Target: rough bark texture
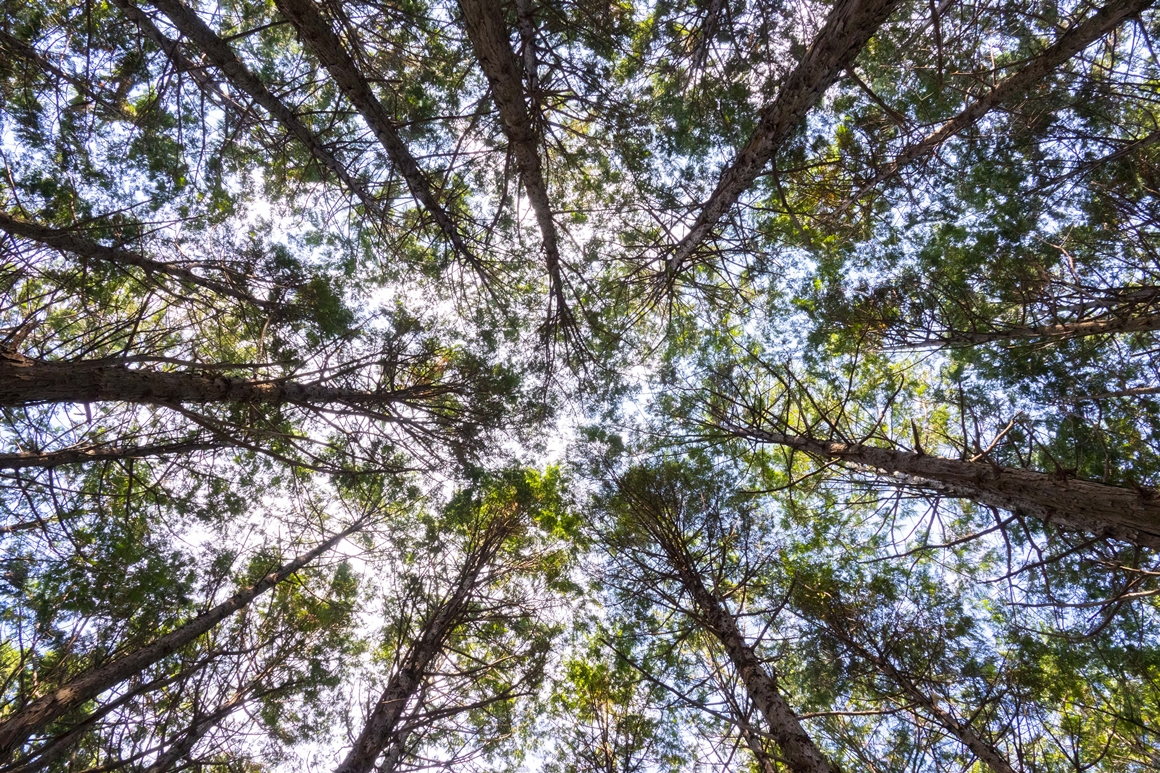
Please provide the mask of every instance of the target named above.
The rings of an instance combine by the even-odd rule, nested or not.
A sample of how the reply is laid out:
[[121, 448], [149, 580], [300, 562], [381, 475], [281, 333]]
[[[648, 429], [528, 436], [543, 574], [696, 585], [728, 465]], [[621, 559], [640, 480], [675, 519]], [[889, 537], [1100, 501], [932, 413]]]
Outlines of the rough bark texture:
[[152, 643], [75, 677], [56, 689], [31, 701], [18, 712], [0, 725], [0, 761], [8, 761], [19, 746], [54, 720], [188, 645], [222, 621], [305, 566], [362, 526], [361, 521], [265, 576], [252, 586], [242, 589], [228, 599]]
[[406, 753], [406, 743], [409, 733], [404, 729], [399, 729], [394, 733], [389, 741], [382, 760], [377, 769], [377, 773], [396, 773]]
[[922, 690], [908, 677], [896, 668], [889, 659], [871, 651], [857, 642], [846, 630], [842, 621], [832, 621], [829, 627], [834, 636], [869, 662], [903, 691], [913, 703], [919, 706], [949, 734], [958, 740], [995, 773], [1017, 773], [1006, 757], [986, 741], [967, 723], [959, 719], [950, 711], [942, 707], [926, 692]]
[[255, 381], [184, 371], [169, 372], [138, 369], [102, 362], [48, 362], [33, 360], [9, 353], [0, 352], [0, 406], [15, 406], [48, 403], [76, 403], [114, 401], [153, 404], [190, 404], [224, 402], [321, 404], [341, 404], [371, 407], [420, 400], [447, 392], [449, 387], [427, 386], [395, 391], [369, 392], [279, 380]]
[[751, 185], [828, 89], [855, 59], [859, 52], [898, 4], [900, 0], [839, 0], [829, 15], [825, 25], [800, 62], [783, 83], [774, 102], [764, 110], [758, 126], [750, 140], [723, 174], [714, 192], [704, 205], [687, 235], [680, 240], [667, 262], [667, 273], [672, 276], [707, 237], [723, 215]]
[[381, 218], [384, 213], [380, 204], [348, 170], [290, 108], [273, 94], [241, 61], [229, 46], [191, 9], [178, 0], [148, 0], [159, 9], [180, 32], [202, 51], [238, 90], [248, 95], [263, 108], [306, 148], [316, 160], [335, 175], [366, 206], [367, 210]]
[[304, 44], [328, 71], [341, 91], [360, 113], [405, 181], [412, 195], [429, 213], [459, 255], [479, 271], [483, 266], [468, 247], [456, 223], [438, 200], [427, 177], [401, 138], [393, 120], [377, 97], [328, 21], [323, 17], [313, 0], [276, 0], [277, 8], [295, 28]]
[[260, 300], [249, 294], [219, 281], [201, 276], [184, 267], [151, 259], [137, 252], [120, 247], [109, 247], [79, 236], [74, 231], [51, 228], [43, 225], [15, 218], [0, 211], [0, 228], [14, 236], [34, 241], [64, 252], [68, 252], [90, 260], [96, 260], [120, 266], [140, 268], [147, 272], [170, 276], [184, 283], [264, 308], [269, 308], [273, 306], [270, 302]]
[[352, 749], [335, 773], [370, 773], [378, 758], [397, 737], [398, 724], [408, 704], [422, 684], [429, 667], [442, 651], [448, 636], [461, 621], [473, 594], [481, 571], [493, 558], [506, 537], [511, 533], [512, 522], [498, 521], [492, 524], [475, 550], [470, 554], [461, 570], [451, 593], [436, 612], [426, 620], [418, 637], [404, 656], [398, 669], [391, 678], [367, 719]]
[[1041, 81], [1061, 65], [1096, 41], [1113, 31], [1127, 19], [1138, 14], [1152, 5], [1155, 0], [1116, 0], [1103, 7], [1082, 23], [1068, 30], [1052, 45], [1014, 74], [1005, 79], [962, 111], [919, 142], [907, 148], [882, 169], [851, 198], [852, 202], [877, 185], [896, 174], [901, 168], [934, 152], [943, 142], [974, 124], [998, 105], [1022, 94], [1032, 86]]
[[761, 441], [793, 448], [823, 459], [832, 459], [890, 474], [907, 484], [927, 488], [1100, 536], [1107, 536], [1144, 546], [1160, 548], [1160, 499], [1152, 492], [1075, 479], [1070, 479], [1031, 470], [1007, 467], [990, 463], [965, 461], [871, 446], [824, 441], [751, 428], [731, 431]]
[[[498, 0], [459, 0], [466, 28], [478, 61], [490, 85], [492, 95], [500, 114], [502, 127], [515, 158], [542, 237], [552, 294], [559, 314], [568, 315], [562, 280], [558, 235], [553, 217], [537, 144], [537, 138], [527, 106], [519, 62], [510, 45], [509, 32], [505, 23], [503, 4]], [[521, 31], [524, 35], [525, 60], [535, 64], [534, 49], [531, 44], [530, 17], [521, 18]]]
[[[62, 465], [92, 462], [126, 460], [203, 450], [213, 448], [218, 444], [203, 442], [190, 442], [186, 443], [167, 443], [138, 446], [97, 445], [67, 448], [56, 451], [0, 454], [0, 470], [16, 470], [30, 468], [54, 468]], [[3, 367], [0, 363], [0, 373]]]

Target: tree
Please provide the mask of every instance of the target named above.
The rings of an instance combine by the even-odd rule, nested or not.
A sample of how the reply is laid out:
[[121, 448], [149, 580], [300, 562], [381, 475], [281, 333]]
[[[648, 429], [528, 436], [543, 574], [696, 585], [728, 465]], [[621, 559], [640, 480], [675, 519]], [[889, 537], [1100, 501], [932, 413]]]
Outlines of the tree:
[[[1142, 771], [1156, 766], [1160, 621], [1160, 404], [1158, 16], [1150, 0], [655, 0], [348, 0], [344, 1], [26, 0], [2, 3], [0, 57], [0, 738], [6, 772], [338, 767], [345, 771], [638, 770]], [[328, 542], [340, 523], [364, 525], [301, 567], [286, 557]]]
[[359, 522], [325, 541], [320, 545], [271, 571], [253, 584], [240, 590], [227, 599], [151, 643], [95, 669], [77, 675], [56, 689], [29, 702], [0, 726], [0, 753], [6, 761], [31, 736], [51, 722], [77, 706], [92, 700], [105, 691], [197, 639], [224, 619], [289, 577], [364, 525]]
[[[805, 730], [779, 687], [777, 675], [766, 666], [743, 634], [736, 617], [720, 594], [706, 585], [703, 577], [709, 568], [700, 564], [683, 531], [689, 521], [696, 528], [698, 513], [687, 509], [697, 501], [684, 498], [696, 495], [688, 480], [682, 481], [680, 470], [670, 468], [651, 474], [646, 470], [629, 471], [618, 483], [617, 493], [623, 500], [626, 513], [655, 544], [667, 565], [662, 571], [675, 580], [680, 593], [688, 597], [693, 608], [687, 612], [711, 636], [716, 639], [738, 674], [748, 695], [764, 719], [770, 735], [779, 747], [781, 757], [795, 773], [836, 770]], [[713, 528], [710, 524], [706, 536], [712, 539]]]

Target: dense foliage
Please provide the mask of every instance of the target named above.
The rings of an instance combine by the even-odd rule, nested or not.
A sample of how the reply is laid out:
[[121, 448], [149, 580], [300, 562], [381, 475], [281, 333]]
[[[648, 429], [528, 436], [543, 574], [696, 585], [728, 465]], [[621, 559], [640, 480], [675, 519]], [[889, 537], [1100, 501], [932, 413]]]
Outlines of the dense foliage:
[[550, 0], [0, 0], [0, 773], [203, 770], [654, 772], [1143, 771], [1160, 769], [1160, 17], [1149, 0]]

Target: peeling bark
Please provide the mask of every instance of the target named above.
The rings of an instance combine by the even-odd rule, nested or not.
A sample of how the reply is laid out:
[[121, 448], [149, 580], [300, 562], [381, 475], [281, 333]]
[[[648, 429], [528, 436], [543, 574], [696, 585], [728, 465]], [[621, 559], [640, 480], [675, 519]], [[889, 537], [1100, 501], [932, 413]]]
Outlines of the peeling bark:
[[71, 230], [57, 229], [15, 218], [0, 211], [0, 228], [14, 236], [37, 242], [63, 252], [68, 252], [84, 258], [126, 267], [130, 266], [142, 269], [147, 272], [170, 276], [184, 283], [195, 286], [266, 309], [274, 308], [276, 304], [262, 300], [220, 281], [201, 276], [181, 266], [152, 259], [134, 251], [120, 247], [110, 247], [83, 238]]
[[675, 247], [666, 264], [666, 273], [670, 278], [680, 271], [684, 263], [701, 245], [725, 213], [752, 184], [804, 119], [809, 110], [818, 104], [825, 92], [853, 62], [862, 48], [899, 4], [899, 0], [840, 0], [830, 13], [824, 26], [800, 62], [784, 81], [774, 101], [763, 112], [757, 128], [749, 141], [722, 175], [713, 193], [703, 206], [691, 228]]
[[307, 49], [322, 63], [344, 95], [360, 113], [405, 181], [412, 195], [428, 212], [458, 254], [482, 276], [487, 276], [483, 265], [468, 247], [456, 223], [438, 200], [428, 178], [403, 141], [393, 120], [377, 97], [328, 21], [321, 14], [313, 0], [276, 0], [277, 8], [295, 28]]
[[7, 761], [22, 744], [53, 721], [88, 701], [96, 699], [100, 694], [192, 643], [219, 623], [310, 563], [337, 543], [363, 526], [361, 521], [270, 573], [253, 585], [242, 589], [226, 600], [150, 644], [74, 677], [52, 691], [33, 700], [0, 725], [0, 761]]
[[[541, 234], [552, 293], [560, 321], [567, 321], [569, 313], [563, 286], [558, 234], [553, 217], [535, 130], [527, 107], [519, 61], [511, 48], [501, 0], [459, 0], [466, 28], [480, 66], [490, 85], [493, 98], [500, 114], [502, 127], [516, 161]], [[521, 32], [524, 36], [525, 60], [535, 64], [530, 18], [521, 18]], [[530, 81], [534, 82], [535, 72], [529, 74]]]

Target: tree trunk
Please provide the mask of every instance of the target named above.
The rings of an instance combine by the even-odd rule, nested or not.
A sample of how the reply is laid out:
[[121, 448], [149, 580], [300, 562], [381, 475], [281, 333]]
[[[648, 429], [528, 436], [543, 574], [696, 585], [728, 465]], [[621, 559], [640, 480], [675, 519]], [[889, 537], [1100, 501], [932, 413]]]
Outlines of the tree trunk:
[[457, 253], [482, 275], [487, 275], [481, 262], [469, 249], [456, 223], [438, 200], [427, 177], [403, 141], [394, 122], [358, 69], [339, 37], [319, 11], [313, 0], [276, 0], [277, 8], [296, 29], [304, 45], [325, 67], [341, 91], [360, 113], [406, 182], [413, 197], [428, 211]]
[[[90, 445], [45, 452], [24, 452], [0, 454], [0, 470], [15, 470], [31, 468], [54, 468], [60, 466], [79, 463], [135, 459], [216, 448], [220, 443], [204, 442], [177, 442], [142, 446]], [[4, 367], [0, 364], [0, 373]]]
[[631, 499], [636, 513], [663, 551], [684, 589], [691, 596], [697, 611], [696, 621], [720, 642], [726, 655], [735, 667], [749, 697], [768, 724], [770, 735], [780, 749], [783, 760], [793, 773], [838, 773], [838, 768], [819, 750], [778, 688], [776, 672], [767, 670], [743, 636], [725, 602], [707, 588], [680, 538], [666, 522], [666, 518], [648, 498], [636, 495], [622, 486], [621, 493]]
[[376, 773], [395, 773], [403, 759], [406, 752], [406, 743], [409, 736], [409, 729], [402, 728], [391, 735], [382, 761], [378, 767]]
[[1107, 334], [1144, 332], [1160, 330], [1160, 313], [1150, 313], [1129, 317], [1118, 317], [1039, 326], [1019, 326], [986, 332], [949, 331], [939, 336], [920, 341], [898, 345], [895, 349], [954, 348], [996, 342], [1044, 339], [1064, 339]]
[[1068, 479], [1046, 473], [988, 463], [959, 460], [864, 445], [824, 441], [752, 428], [724, 428], [732, 434], [799, 450], [819, 458], [836, 460], [888, 474], [905, 483], [934, 490], [1100, 536], [1108, 536], [1142, 546], [1160, 548], [1160, 501], [1153, 492], [1075, 479]]
[[0, 351], [0, 406], [19, 406], [49, 403], [79, 403], [113, 401], [153, 404], [190, 404], [224, 402], [319, 404], [337, 404], [371, 407], [432, 398], [452, 391], [452, 387], [424, 385], [393, 391], [370, 392], [279, 380], [255, 381], [184, 371], [171, 372], [136, 369], [100, 361], [48, 362], [34, 360]]
[[1084, 22], [1068, 30], [1057, 41], [1014, 74], [1008, 77], [921, 141], [905, 149], [870, 180], [859, 187], [858, 191], [846, 202], [847, 207], [878, 184], [892, 177], [903, 167], [934, 152], [944, 142], [977, 122], [998, 105], [1025, 92], [1075, 55], [1114, 30], [1127, 19], [1138, 14], [1152, 5], [1155, 0], [1114, 0], [1103, 7]]
[[697, 605], [702, 624], [720, 643], [739, 674], [749, 696], [769, 725], [771, 736], [778, 745], [789, 768], [795, 773], [837, 773], [837, 768], [828, 761], [803, 728], [798, 718], [778, 688], [776, 675], [768, 671], [745, 640], [723, 601], [714, 596], [704, 585], [699, 576], [686, 567], [676, 567], [683, 583]]
[[363, 526], [362, 520], [265, 576], [252, 586], [244, 588], [226, 600], [150, 644], [74, 677], [52, 691], [33, 700], [0, 725], [0, 761], [7, 761], [28, 738], [72, 710], [193, 642], [223, 620], [304, 567], [343, 539]]
[[[238, 90], [248, 95], [263, 108], [306, 148], [317, 161], [334, 174], [362, 202], [369, 212], [382, 219], [385, 214], [380, 204], [320, 140], [289, 107], [274, 95], [241, 61], [230, 47], [191, 9], [178, 0], [148, 0], [161, 11], [178, 30], [204, 53]], [[113, 0], [119, 5], [128, 5], [130, 0]]]
[[147, 272], [171, 276], [185, 283], [267, 309], [275, 306], [271, 302], [260, 300], [249, 294], [219, 281], [201, 276], [184, 267], [151, 259], [137, 252], [120, 247], [109, 247], [83, 238], [71, 230], [56, 229], [15, 218], [0, 211], [0, 228], [14, 236], [35, 241], [60, 251], [72, 253], [84, 258], [105, 262], [120, 266], [130, 266], [142, 269]]
[[514, 526], [513, 522], [504, 519], [492, 522], [478, 546], [469, 554], [450, 594], [435, 613], [426, 620], [418, 637], [406, 653], [398, 670], [391, 678], [371, 712], [354, 746], [337, 769], [335, 773], [369, 773], [375, 766], [377, 758], [396, 738], [399, 722], [410, 701], [421, 686], [430, 665], [440, 654], [450, 633], [461, 623], [475, 589], [481, 571], [492, 559]]
[[[497, 0], [459, 0], [466, 28], [477, 58], [491, 88], [491, 92], [500, 114], [502, 127], [515, 158], [542, 237], [552, 293], [561, 321], [567, 321], [568, 311], [561, 275], [558, 235], [552, 213], [534, 128], [528, 110], [518, 60], [510, 45], [502, 3]], [[525, 33], [525, 55], [531, 54], [530, 61], [535, 61], [529, 33]], [[530, 17], [521, 22], [530, 29]], [[535, 79], [534, 71], [529, 77]]]
[[[197, 718], [184, 734], [140, 773], [164, 773], [175, 768], [177, 764], [191, 753], [196, 745], [208, 732], [234, 712], [243, 707], [249, 698], [244, 690], [238, 692], [211, 713]], [[266, 691], [266, 695], [277, 691]]]
[[826, 91], [855, 59], [860, 51], [899, 3], [899, 0], [840, 0], [829, 14], [826, 23], [800, 62], [784, 81], [774, 101], [764, 110], [757, 128], [747, 144], [722, 175], [713, 193], [702, 208], [689, 232], [677, 244], [667, 262], [666, 272], [671, 278], [707, 237], [723, 215], [752, 184], [801, 123], [810, 109], [817, 105]]

